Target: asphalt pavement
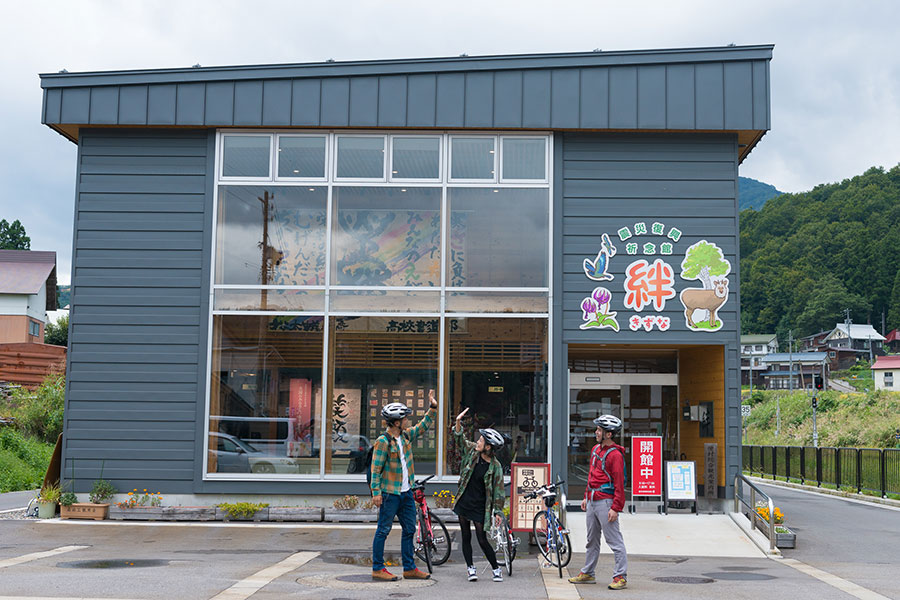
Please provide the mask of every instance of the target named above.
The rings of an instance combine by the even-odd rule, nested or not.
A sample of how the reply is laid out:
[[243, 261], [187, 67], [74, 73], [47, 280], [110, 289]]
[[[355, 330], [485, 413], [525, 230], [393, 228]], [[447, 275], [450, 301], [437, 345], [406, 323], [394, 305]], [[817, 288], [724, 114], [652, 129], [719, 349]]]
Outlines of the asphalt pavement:
[[784, 557], [798, 560], [877, 592], [890, 598], [900, 598], [900, 585], [895, 571], [900, 565], [900, 509], [766, 484], [760, 484], [763, 490], [770, 495], [785, 515], [785, 524], [797, 534], [797, 548], [783, 550]]
[[11, 492], [0, 494], [0, 511], [24, 508], [28, 505], [29, 501], [36, 496], [38, 490], [29, 491]]

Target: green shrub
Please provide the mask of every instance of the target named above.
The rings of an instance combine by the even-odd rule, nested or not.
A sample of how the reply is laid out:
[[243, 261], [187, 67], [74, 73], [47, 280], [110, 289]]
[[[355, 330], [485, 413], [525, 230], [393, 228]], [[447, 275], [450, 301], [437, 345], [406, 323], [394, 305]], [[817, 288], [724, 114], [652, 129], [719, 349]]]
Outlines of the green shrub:
[[10, 427], [0, 428], [0, 493], [33, 489], [40, 487], [54, 448], [24, 435]]
[[230, 519], [244, 518], [244, 519], [252, 517], [258, 511], [268, 507], [269, 503], [236, 502], [238, 503], [227, 503], [217, 504], [218, 508], [223, 509]]
[[52, 375], [47, 377], [41, 385], [33, 391], [23, 388], [13, 391], [7, 410], [15, 420], [15, 426], [22, 432], [51, 444], [55, 444], [58, 437], [62, 431], [65, 390], [65, 377], [60, 375]]

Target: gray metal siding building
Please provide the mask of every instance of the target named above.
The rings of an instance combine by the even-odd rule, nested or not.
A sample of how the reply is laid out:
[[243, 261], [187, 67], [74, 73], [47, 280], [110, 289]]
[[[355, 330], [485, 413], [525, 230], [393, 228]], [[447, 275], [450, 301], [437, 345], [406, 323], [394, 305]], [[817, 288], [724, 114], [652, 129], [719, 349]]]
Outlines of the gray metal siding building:
[[[772, 46], [739, 47], [58, 74], [42, 74], [43, 122], [78, 145], [71, 323], [62, 474], [84, 493], [101, 470], [122, 491], [148, 488], [166, 495], [365, 493], [365, 480], [354, 468], [354, 448], [341, 446], [323, 426], [334, 421], [336, 391], [355, 390], [359, 411], [351, 446], [376, 437], [379, 424], [366, 418], [366, 398], [410, 397], [430, 387], [441, 392], [441, 417], [433, 439], [425, 441], [416, 460], [445, 487], [455, 479], [446, 431], [457, 408], [474, 404], [485, 422], [508, 434], [519, 460], [546, 462], [578, 488], [578, 446], [589, 442], [579, 415], [592, 418], [599, 409], [621, 413], [631, 434], [660, 434], [669, 457], [704, 461], [704, 444], [717, 443], [718, 472], [712, 496], [725, 499], [740, 461], [737, 167], [770, 127], [769, 73]], [[429, 287], [388, 274], [385, 293], [361, 285], [347, 294], [440, 294], [439, 308], [336, 309], [338, 296], [340, 219], [358, 219], [364, 207], [340, 214], [347, 192], [396, 195], [408, 190], [391, 169], [407, 156], [398, 150], [403, 137], [438, 148], [439, 175], [409, 183], [434, 192], [443, 229], [434, 264], [403, 264], [440, 270]], [[325, 284], [295, 281], [275, 267], [292, 253], [268, 263], [269, 240], [264, 232], [262, 279], [233, 285], [220, 270], [229, 260], [225, 232], [239, 231], [227, 193], [275, 191], [287, 216], [286, 196], [306, 188], [322, 197], [324, 257], [329, 257]], [[489, 230], [500, 258], [546, 279], [525, 284], [487, 259], [453, 258], [455, 234], [471, 255], [482, 254], [477, 201], [466, 226], [450, 220], [466, 192], [518, 196], [547, 194], [547, 222], [535, 230], [548, 244], [543, 272], [508, 248], [526, 248], [508, 232]], [[382, 152], [390, 155], [382, 177], [340, 179], [339, 146], [381, 138]], [[393, 347], [433, 349], [413, 380], [399, 384], [398, 364], [379, 366], [359, 340], [381, 336]], [[321, 140], [325, 175], [294, 182], [276, 168], [289, 145]], [[225, 137], [249, 156], [265, 137], [270, 158], [268, 175], [231, 181], [226, 176]], [[450, 279], [456, 268], [510, 305], [498, 311], [473, 299], [461, 313], [450, 308], [451, 298], [482, 293]], [[548, 172], [512, 177], [518, 141], [544, 149]], [[462, 153], [472, 139], [490, 145], [495, 168], [482, 178], [453, 175], [484, 156]], [[325, 296], [324, 307], [295, 307], [269, 320], [269, 294]], [[713, 273], [695, 274], [686, 255], [698, 245], [718, 251]], [[245, 350], [256, 327], [261, 348], [274, 348], [282, 361], [277, 368]], [[219, 295], [251, 291], [263, 298], [261, 306], [215, 304]], [[403, 313], [413, 313], [435, 337], [401, 338], [397, 331], [413, 327]], [[654, 287], [629, 286], [643, 266], [665, 280]], [[679, 303], [693, 279], [709, 292], [698, 304]], [[321, 351], [320, 374], [311, 375], [301, 346]], [[703, 404], [709, 423], [684, 420], [685, 407]], [[514, 296], [542, 298], [546, 308], [516, 308]], [[590, 275], [586, 259], [599, 258], [606, 242], [606, 267]], [[295, 231], [279, 212], [275, 236]], [[487, 396], [482, 371], [499, 378]], [[415, 211], [391, 198], [393, 215]], [[478, 361], [459, 358], [463, 348], [480, 352]], [[590, 322], [605, 315], [617, 321], [615, 328]], [[706, 309], [717, 285], [727, 292]], [[267, 449], [268, 436], [289, 448]], [[279, 240], [277, 253], [295, 242]], [[246, 446], [229, 452], [223, 442]], [[341, 360], [352, 366], [336, 375]], [[535, 361], [524, 348], [538, 348]]]

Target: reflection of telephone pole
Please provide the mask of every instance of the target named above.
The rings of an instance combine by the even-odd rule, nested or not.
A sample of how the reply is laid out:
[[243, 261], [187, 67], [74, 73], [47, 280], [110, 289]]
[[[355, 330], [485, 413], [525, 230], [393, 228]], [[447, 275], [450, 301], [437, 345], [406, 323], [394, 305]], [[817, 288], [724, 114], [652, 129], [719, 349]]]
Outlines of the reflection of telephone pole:
[[[257, 199], [262, 203], [263, 217], [263, 232], [261, 246], [262, 250], [261, 271], [261, 284], [265, 287], [268, 283], [268, 279], [269, 269], [268, 265], [269, 245], [268, 235], [269, 207], [270, 200], [274, 199], [274, 195], [270, 196], [269, 192], [265, 191], [263, 197]], [[263, 288], [260, 295], [260, 310], [267, 310], [267, 289]]]

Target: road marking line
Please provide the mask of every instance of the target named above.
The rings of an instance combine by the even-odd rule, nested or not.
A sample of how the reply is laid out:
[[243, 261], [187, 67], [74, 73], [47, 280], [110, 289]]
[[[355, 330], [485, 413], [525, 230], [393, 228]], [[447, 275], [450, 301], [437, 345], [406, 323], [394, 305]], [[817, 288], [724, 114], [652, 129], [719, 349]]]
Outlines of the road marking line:
[[25, 596], [0, 596], [0, 600], [122, 600], [124, 599], [105, 598], [83, 597], [47, 597]]
[[298, 568], [319, 555], [319, 552], [298, 552], [276, 564], [266, 568], [238, 582], [215, 596], [210, 600], [244, 600], [248, 598], [272, 581], [285, 574]]
[[76, 550], [88, 548], [89, 546], [70, 545], [61, 547], [48, 551], [32, 553], [8, 559], [0, 560], [0, 568], [8, 567], [36, 560], [61, 554]]
[[[580, 593], [575, 585], [568, 582], [567, 578], [559, 578], [559, 571], [557, 567], [544, 567], [544, 561], [542, 557], [538, 557], [538, 562], [541, 574], [548, 600], [582, 600]], [[564, 576], [568, 576], [568, 569], [564, 569]]]
[[27, 507], [23, 507], [19, 508], [9, 509], [4, 510], [0, 510], [0, 514], [3, 514], [15, 512], [22, 511], [27, 509]]
[[785, 558], [779, 559], [773, 558], [776, 562], [780, 562], [849, 594], [861, 600], [890, 600], [889, 598], [845, 579], [802, 562], [795, 559]]

